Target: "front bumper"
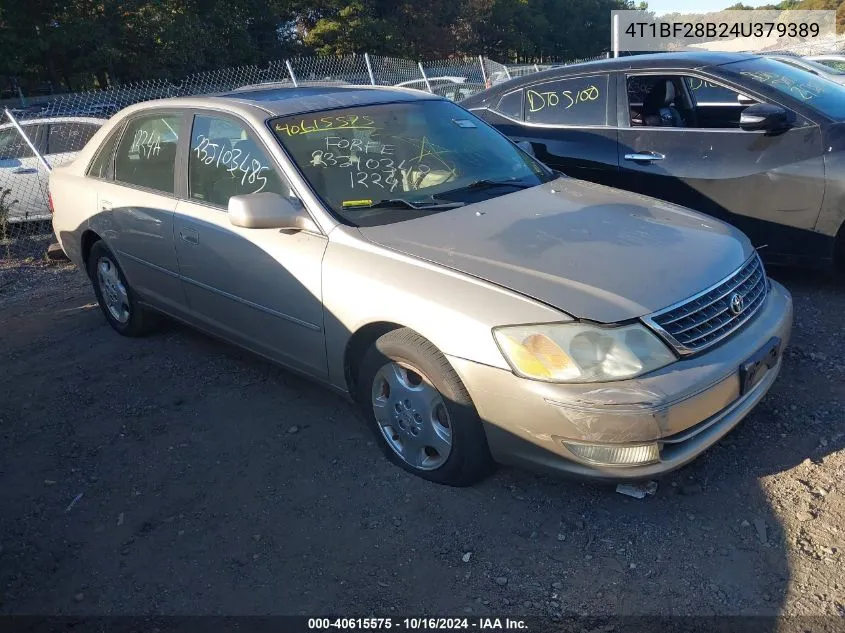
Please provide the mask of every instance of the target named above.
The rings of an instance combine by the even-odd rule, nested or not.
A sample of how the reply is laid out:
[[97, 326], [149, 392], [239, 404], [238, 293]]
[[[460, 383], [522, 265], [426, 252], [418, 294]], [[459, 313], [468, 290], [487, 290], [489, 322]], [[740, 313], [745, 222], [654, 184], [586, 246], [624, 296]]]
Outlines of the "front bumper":
[[[763, 397], [772, 385], [781, 367], [781, 358], [748, 393], [740, 395], [739, 367], [774, 336], [781, 340], [781, 354], [789, 340], [793, 315], [791, 296], [783, 286], [773, 281], [766, 302], [757, 315], [737, 333], [705, 353], [684, 359], [637, 379], [610, 383], [571, 385], [545, 383], [521, 378], [510, 372], [450, 356], [449, 360], [464, 382], [482, 418], [491, 452], [496, 461], [601, 479], [620, 481], [656, 477], [688, 463], [716, 442], [740, 422]], [[566, 447], [565, 443], [620, 447], [656, 443], [661, 451], [658, 461], [643, 465], [603, 465], [580, 458]]]

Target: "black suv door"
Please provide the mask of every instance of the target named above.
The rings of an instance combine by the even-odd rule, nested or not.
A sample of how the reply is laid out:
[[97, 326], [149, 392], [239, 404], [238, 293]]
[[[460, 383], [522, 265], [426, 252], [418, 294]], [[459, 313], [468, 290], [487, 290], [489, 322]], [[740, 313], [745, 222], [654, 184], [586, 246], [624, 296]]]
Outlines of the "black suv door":
[[795, 126], [785, 132], [745, 131], [739, 128], [740, 113], [752, 100], [714, 78], [695, 71], [632, 72], [618, 75], [619, 112], [629, 116], [620, 115], [619, 154], [622, 187], [679, 204], [721, 218], [743, 230], [756, 246], [766, 245], [763, 255], [769, 260], [798, 261], [799, 255], [814, 253], [816, 241], [824, 238], [812, 231], [819, 215], [824, 189], [824, 168], [820, 127], [797, 113]]
[[522, 145], [529, 143], [535, 156], [550, 167], [573, 177], [615, 186], [618, 182], [618, 170], [615, 86], [607, 73], [549, 79], [508, 92], [485, 110], [474, 111], [514, 141]]

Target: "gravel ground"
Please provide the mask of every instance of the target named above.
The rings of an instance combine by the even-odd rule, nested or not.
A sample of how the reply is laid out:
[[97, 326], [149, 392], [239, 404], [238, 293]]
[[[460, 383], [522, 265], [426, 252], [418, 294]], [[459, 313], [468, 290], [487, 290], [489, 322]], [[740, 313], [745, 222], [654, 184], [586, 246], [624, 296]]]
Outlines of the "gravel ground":
[[85, 276], [67, 266], [48, 266], [38, 261], [0, 269], [0, 613], [69, 614], [492, 614], [496, 615], [625, 614], [844, 614], [845, 446], [845, 330], [845, 286], [809, 273], [775, 274], [795, 293], [796, 325], [781, 377], [763, 403], [731, 435], [690, 466], [662, 480], [656, 494], [639, 501], [616, 493], [612, 487], [556, 479], [504, 468], [474, 489], [444, 488], [407, 475], [382, 458], [353, 406], [315, 385], [177, 324], [165, 324], [159, 332], [140, 341], [120, 337], [105, 324]]

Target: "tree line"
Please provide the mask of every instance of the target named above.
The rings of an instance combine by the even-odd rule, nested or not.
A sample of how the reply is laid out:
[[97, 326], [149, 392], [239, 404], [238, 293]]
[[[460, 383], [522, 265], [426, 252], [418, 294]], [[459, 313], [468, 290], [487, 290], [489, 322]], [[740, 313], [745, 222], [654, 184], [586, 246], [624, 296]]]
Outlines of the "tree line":
[[[0, 88], [5, 98], [21, 92], [32, 94], [101, 88], [153, 78], [177, 80], [191, 73], [260, 63], [303, 55], [342, 55], [362, 52], [421, 60], [482, 54], [502, 62], [540, 63], [596, 56], [609, 49], [611, 9], [647, 8], [647, 3], [634, 0], [0, 0]], [[777, 8], [844, 9], [845, 0], [783, 0]]]
[[154, 78], [178, 79], [192, 73], [234, 66], [255, 64], [302, 55], [340, 55], [363, 52], [421, 60], [483, 54], [500, 61], [540, 62], [598, 55], [609, 46], [611, 9], [634, 8], [633, 0], [0, 0], [0, 86], [7, 94], [20, 86], [24, 92], [82, 90]]

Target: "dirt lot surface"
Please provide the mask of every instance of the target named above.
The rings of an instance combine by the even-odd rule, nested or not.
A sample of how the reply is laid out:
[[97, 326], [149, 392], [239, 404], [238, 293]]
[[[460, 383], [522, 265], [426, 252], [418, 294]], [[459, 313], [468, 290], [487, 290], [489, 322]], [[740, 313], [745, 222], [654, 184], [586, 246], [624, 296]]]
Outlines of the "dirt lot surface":
[[179, 325], [167, 324], [157, 333], [139, 341], [120, 337], [105, 324], [86, 278], [68, 266], [29, 265], [0, 272], [0, 613], [67, 614], [537, 614], [845, 614], [845, 327], [845, 286], [805, 273], [777, 274], [795, 295], [797, 321], [782, 374], [769, 396], [733, 433], [694, 464], [662, 480], [655, 496], [637, 500], [617, 494], [612, 487], [567, 481], [504, 468], [474, 489], [454, 489], [427, 483], [391, 466], [379, 453], [355, 408], [322, 388]]

